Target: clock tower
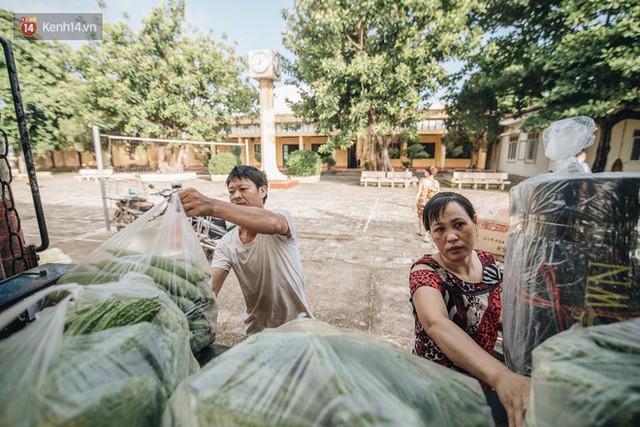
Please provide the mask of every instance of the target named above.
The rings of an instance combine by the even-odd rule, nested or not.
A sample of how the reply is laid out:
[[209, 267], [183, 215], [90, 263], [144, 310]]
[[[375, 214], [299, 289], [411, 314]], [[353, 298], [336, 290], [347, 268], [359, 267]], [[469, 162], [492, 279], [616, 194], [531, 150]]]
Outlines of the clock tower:
[[273, 180], [282, 182], [288, 180], [287, 176], [281, 173], [277, 166], [276, 157], [275, 122], [274, 97], [274, 86], [273, 81], [280, 81], [281, 69], [280, 58], [278, 54], [269, 50], [249, 51], [249, 63], [250, 77], [259, 81], [259, 93], [261, 124], [261, 155], [262, 157], [261, 168], [266, 174], [271, 185]]

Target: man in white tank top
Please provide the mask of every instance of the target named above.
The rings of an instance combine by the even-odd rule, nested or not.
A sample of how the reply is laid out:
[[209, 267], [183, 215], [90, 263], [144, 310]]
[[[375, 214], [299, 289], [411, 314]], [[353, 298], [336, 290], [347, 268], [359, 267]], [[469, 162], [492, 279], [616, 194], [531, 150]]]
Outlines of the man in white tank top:
[[204, 196], [193, 188], [181, 190], [180, 197], [187, 216], [215, 216], [238, 225], [218, 241], [211, 265], [213, 293], [217, 295], [230, 270], [233, 269], [238, 279], [246, 304], [246, 311], [243, 316], [246, 335], [254, 334], [266, 328], [279, 326], [302, 315], [312, 317], [304, 292], [302, 264], [297, 241], [297, 236], [290, 214], [283, 210], [268, 211], [264, 207], [268, 190], [266, 177], [262, 171], [250, 166], [236, 166], [225, 181], [229, 192], [229, 203]]

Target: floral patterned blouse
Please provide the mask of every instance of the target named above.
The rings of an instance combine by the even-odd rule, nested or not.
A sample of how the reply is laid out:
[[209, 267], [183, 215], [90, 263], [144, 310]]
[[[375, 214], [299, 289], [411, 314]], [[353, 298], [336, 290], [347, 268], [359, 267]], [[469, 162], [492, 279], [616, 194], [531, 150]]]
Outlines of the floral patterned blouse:
[[427, 335], [418, 318], [413, 299], [414, 292], [422, 286], [429, 286], [441, 292], [451, 320], [462, 329], [481, 347], [490, 354], [493, 350], [498, 335], [501, 307], [501, 296], [502, 272], [489, 252], [476, 250], [483, 267], [483, 280], [479, 283], [467, 283], [441, 267], [431, 255], [425, 255], [412, 266], [422, 264], [430, 266], [435, 270], [418, 270], [410, 273], [410, 292], [415, 322], [415, 342], [413, 353], [448, 367], [460, 370], [440, 349], [434, 341]]

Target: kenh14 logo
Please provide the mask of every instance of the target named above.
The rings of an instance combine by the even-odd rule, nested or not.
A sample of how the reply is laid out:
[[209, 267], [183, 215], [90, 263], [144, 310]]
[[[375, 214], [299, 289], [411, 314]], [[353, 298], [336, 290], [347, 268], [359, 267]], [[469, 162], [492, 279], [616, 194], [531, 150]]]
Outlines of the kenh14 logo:
[[37, 34], [38, 26], [36, 17], [22, 17], [20, 25], [20, 32], [26, 37], [31, 37]]

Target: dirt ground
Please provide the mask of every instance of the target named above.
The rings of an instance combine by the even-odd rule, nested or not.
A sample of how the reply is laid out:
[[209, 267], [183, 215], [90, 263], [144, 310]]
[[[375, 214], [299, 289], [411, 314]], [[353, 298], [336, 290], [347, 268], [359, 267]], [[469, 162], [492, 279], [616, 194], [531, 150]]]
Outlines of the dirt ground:
[[[298, 232], [308, 301], [316, 317], [347, 331], [363, 331], [389, 340], [410, 351], [413, 339], [413, 320], [408, 290], [408, 275], [411, 264], [425, 253], [435, 250], [417, 235], [417, 220], [413, 202], [415, 188], [361, 187], [358, 174], [337, 173], [323, 176], [320, 182], [300, 185], [286, 190], [270, 190], [266, 209], [283, 208], [290, 212]], [[43, 261], [49, 255], [61, 251], [75, 262], [81, 262], [93, 250], [115, 233], [114, 227], [106, 231], [100, 183], [93, 181], [80, 181], [71, 173], [39, 176], [40, 191], [52, 249], [43, 254]], [[217, 344], [234, 345], [243, 339], [241, 315], [245, 306], [235, 276], [231, 272], [221, 291], [218, 300], [219, 311]], [[16, 177], [11, 185], [26, 241], [38, 245], [40, 241], [30, 190], [24, 178]], [[479, 207], [499, 208], [508, 206], [508, 191], [458, 190]], [[199, 179], [183, 181], [183, 187], [194, 187], [208, 195], [226, 200], [225, 183]], [[167, 182], [156, 182], [156, 188], [169, 187]], [[112, 215], [114, 208], [111, 201], [107, 210]]]

